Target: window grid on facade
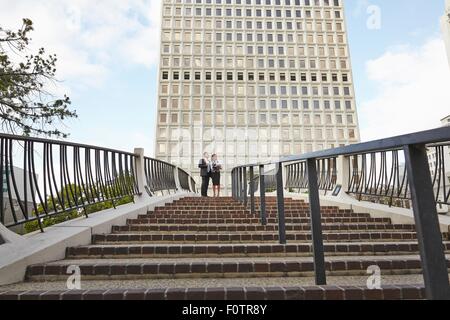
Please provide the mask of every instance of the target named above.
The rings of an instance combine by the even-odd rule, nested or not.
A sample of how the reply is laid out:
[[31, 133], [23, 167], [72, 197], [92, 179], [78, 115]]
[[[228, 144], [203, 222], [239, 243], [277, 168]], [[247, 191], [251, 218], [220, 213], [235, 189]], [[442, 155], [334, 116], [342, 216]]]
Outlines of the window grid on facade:
[[[358, 142], [359, 138], [358, 122], [342, 1], [338, 0], [164, 0], [162, 11], [162, 35], [156, 152], [157, 157], [181, 166], [189, 171], [197, 172], [196, 164], [203, 151], [217, 152], [223, 160], [227, 173], [237, 164], [270, 160], [286, 154], [301, 153]], [[230, 186], [230, 176], [226, 173], [224, 183], [228, 192]]]

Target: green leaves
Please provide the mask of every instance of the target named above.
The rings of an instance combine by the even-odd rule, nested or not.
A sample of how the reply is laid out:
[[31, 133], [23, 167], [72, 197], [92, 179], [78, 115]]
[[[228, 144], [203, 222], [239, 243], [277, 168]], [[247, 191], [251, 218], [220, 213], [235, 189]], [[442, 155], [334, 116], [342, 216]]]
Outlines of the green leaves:
[[[16, 32], [3, 29], [0, 25], [0, 125], [4, 131], [16, 134], [52, 136], [66, 138], [69, 134], [61, 132], [58, 128], [64, 120], [77, 117], [77, 112], [70, 110], [71, 102], [70, 97], [56, 98], [45, 89], [48, 85], [58, 82], [55, 77], [57, 69], [56, 65], [57, 59], [56, 55], [47, 55], [44, 47], [40, 48], [36, 54], [23, 57], [19, 52], [26, 51], [30, 42], [29, 33], [34, 30], [33, 23], [30, 19], [23, 19], [22, 28]], [[19, 58], [23, 60], [19, 62], [13, 62]]]

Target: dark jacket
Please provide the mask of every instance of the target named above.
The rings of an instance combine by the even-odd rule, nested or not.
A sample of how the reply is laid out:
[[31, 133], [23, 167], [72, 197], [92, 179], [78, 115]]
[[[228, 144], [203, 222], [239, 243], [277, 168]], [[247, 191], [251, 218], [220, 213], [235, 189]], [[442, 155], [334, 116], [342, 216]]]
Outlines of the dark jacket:
[[210, 176], [209, 167], [205, 160], [204, 159], [200, 159], [198, 167], [202, 170], [200, 170], [200, 174], [202, 177], [206, 177]]

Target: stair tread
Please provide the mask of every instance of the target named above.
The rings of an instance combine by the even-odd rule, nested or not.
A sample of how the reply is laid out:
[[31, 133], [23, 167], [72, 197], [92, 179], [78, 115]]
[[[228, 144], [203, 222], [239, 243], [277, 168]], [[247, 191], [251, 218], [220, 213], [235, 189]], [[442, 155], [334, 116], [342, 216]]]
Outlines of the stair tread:
[[[141, 289], [157, 289], [180, 288], [224, 288], [247, 287], [257, 287], [274, 288], [300, 286], [315, 286], [315, 281], [314, 277], [291, 277], [287, 278], [274, 277], [272, 278], [249, 278], [229, 279], [221, 278], [213, 279], [209, 278], [187, 279], [152, 279], [126, 280], [83, 280], [82, 285], [82, 290], [113, 290], [122, 289], [126, 290]], [[57, 281], [53, 282], [34, 282], [17, 284], [0, 287], [0, 292], [15, 291], [32, 291], [67, 290], [67, 285], [66, 281]], [[414, 274], [410, 275], [383, 275], [384, 283], [392, 285], [406, 285], [423, 286], [423, 276], [419, 274]], [[344, 286], [366, 286], [367, 276], [331, 276], [327, 278], [329, 285]]]
[[[99, 258], [91, 259], [68, 259], [36, 265], [43, 265], [47, 266], [58, 265], [98, 265], [109, 264], [114, 265], [147, 264], [174, 263], [243, 263], [264, 262], [273, 263], [296, 262], [313, 262], [313, 257], [227, 257], [213, 258], [190, 257], [186, 258], [144, 258], [122, 259], [103, 259]], [[330, 262], [335, 261], [389, 261], [398, 261], [411, 260], [415, 261], [420, 260], [420, 255], [388, 256], [378, 255], [374, 256], [370, 256], [361, 256], [357, 257], [353, 256], [334, 256], [326, 257], [325, 260]], [[450, 260], [450, 253], [446, 257], [449, 262]]]
[[[142, 246], [148, 247], [152, 246], [159, 247], [179, 247], [184, 245], [174, 243], [162, 244], [158, 243], [158, 244], [120, 244], [95, 244], [83, 246], [78, 247], [80, 248], [111, 247], [109, 246], [116, 247]], [[242, 244], [234, 244], [228, 243], [220, 244], [222, 243], [210, 244], [200, 244], [196, 243], [192, 244], [189, 244], [189, 246], [198, 247], [211, 247], [218, 246], [222, 247], [245, 246], [272, 246], [277, 247], [281, 244], [271, 243], [256, 243]], [[360, 242], [356, 243], [352, 242], [327, 242], [326, 245], [395, 245], [399, 243], [393, 241], [387, 242], [378, 242], [374, 241], [372, 242]], [[301, 243], [291, 242], [286, 246], [293, 245], [291, 246], [300, 245], [308, 245], [312, 246], [312, 243]], [[416, 245], [419, 243], [412, 241], [406, 241], [401, 243], [402, 244]], [[450, 241], [445, 241], [442, 243], [450, 245]]]

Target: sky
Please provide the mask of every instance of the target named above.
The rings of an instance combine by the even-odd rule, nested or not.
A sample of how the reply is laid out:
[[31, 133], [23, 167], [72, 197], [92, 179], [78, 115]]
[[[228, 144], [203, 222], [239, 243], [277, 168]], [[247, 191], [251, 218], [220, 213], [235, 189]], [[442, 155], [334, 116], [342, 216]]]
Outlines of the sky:
[[[68, 121], [62, 130], [70, 133], [69, 141], [84, 143], [129, 151], [142, 146], [150, 157], [154, 154], [155, 124], [157, 97], [161, 0], [0, 0], [0, 27], [18, 29], [23, 18], [31, 18], [34, 23], [32, 48], [46, 47], [47, 52], [58, 54], [58, 84], [51, 90], [60, 95], [68, 93], [80, 118]], [[440, 29], [440, 18], [444, 12], [444, 0], [345, 0], [345, 8], [362, 141], [366, 141], [438, 127], [442, 118], [450, 114], [450, 71]]]

